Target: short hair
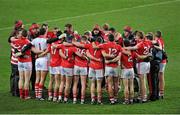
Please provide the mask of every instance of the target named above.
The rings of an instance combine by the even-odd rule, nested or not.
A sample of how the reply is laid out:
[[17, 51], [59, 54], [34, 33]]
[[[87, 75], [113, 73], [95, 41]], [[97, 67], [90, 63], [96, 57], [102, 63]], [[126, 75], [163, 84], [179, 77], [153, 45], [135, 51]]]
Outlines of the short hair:
[[82, 40], [86, 40], [87, 38], [84, 34], [81, 38]]
[[115, 32], [116, 31], [114, 27], [110, 27], [112, 28], [109, 28], [109, 31]]
[[72, 24], [69, 24], [69, 23], [65, 25], [65, 27], [70, 28], [72, 27]]
[[109, 29], [109, 25], [110, 24], [106, 23], [103, 25], [103, 29], [108, 30]]
[[91, 31], [85, 31], [84, 35], [91, 35]]
[[27, 30], [23, 29], [22, 31], [22, 35], [23, 37], [27, 37], [28, 33]]
[[114, 41], [114, 35], [113, 34], [109, 34], [108, 37], [109, 41], [112, 41], [110, 42]]
[[123, 42], [123, 43], [125, 47], [129, 47], [131, 45], [129, 40], [125, 39]]
[[139, 39], [144, 39], [144, 33], [142, 31], [138, 31], [136, 34], [136, 36], [139, 36], [141, 38]]
[[162, 36], [162, 32], [159, 30], [155, 32], [155, 36], [159, 38]]
[[44, 35], [46, 33], [46, 29], [44, 28], [40, 28], [39, 33], [40, 35]]
[[49, 26], [48, 25], [47, 23], [43, 23], [41, 27], [45, 26]]
[[103, 43], [103, 38], [101, 37], [97, 37], [96, 41], [100, 43]]
[[146, 35], [146, 38], [149, 40], [153, 40], [154, 36], [152, 32], [148, 32]]

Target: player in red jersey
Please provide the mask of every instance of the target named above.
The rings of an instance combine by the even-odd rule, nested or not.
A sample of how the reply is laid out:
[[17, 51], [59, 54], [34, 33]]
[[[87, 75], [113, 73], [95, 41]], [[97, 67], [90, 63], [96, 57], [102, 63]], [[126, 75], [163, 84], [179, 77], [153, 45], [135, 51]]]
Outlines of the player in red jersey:
[[[150, 62], [146, 62], [146, 61], [142, 59], [138, 59], [137, 62], [136, 66], [138, 74], [140, 81], [140, 92], [141, 96], [140, 94], [141, 100], [142, 102], [146, 102], [147, 100], [147, 93], [146, 89], [145, 76], [146, 75], [149, 73], [150, 69]], [[139, 32], [137, 32], [135, 37], [140, 41], [136, 46], [130, 47], [126, 47], [126, 49], [132, 50], [136, 50], [137, 54], [140, 55], [146, 55], [150, 53], [150, 48], [152, 47], [152, 43], [148, 40], [145, 39], [143, 32], [137, 31]]]
[[96, 83], [97, 81], [97, 102], [98, 104], [102, 104], [102, 88], [101, 88], [103, 77], [104, 77], [103, 72], [103, 57], [101, 51], [101, 49], [95, 49], [93, 48], [93, 44], [98, 45], [103, 42], [103, 39], [101, 37], [97, 37], [95, 42], [94, 42], [90, 44], [82, 44], [75, 42], [72, 43], [78, 47], [82, 47], [87, 49], [86, 55], [90, 58], [89, 68], [89, 72], [88, 75], [91, 81], [90, 91], [91, 93], [91, 104], [94, 104], [95, 103], [96, 95], [95, 97], [95, 93], [96, 87], [95, 89]]
[[[122, 70], [121, 78], [123, 79], [124, 89], [124, 96], [125, 98], [123, 104], [127, 104], [131, 103], [131, 104], [133, 103], [134, 93], [134, 71], [133, 67], [134, 63], [133, 63], [136, 58], [143, 59], [149, 56], [150, 55], [144, 55], [146, 56], [142, 55], [144, 56], [139, 55], [133, 51], [127, 50], [126, 49], [126, 53], [122, 53], [112, 60], [107, 60], [104, 62], [108, 63], [117, 62], [120, 58], [121, 62], [121, 66]], [[125, 47], [128, 47], [132, 45], [130, 43], [129, 40], [125, 40], [123, 43]]]
[[[62, 77], [61, 75], [61, 81], [59, 91], [59, 96], [58, 101], [61, 102], [62, 100], [62, 93], [64, 88], [64, 84], [65, 84], [64, 97], [64, 101], [65, 103], [68, 102], [69, 92], [70, 94], [70, 88], [72, 83], [73, 75], [74, 61], [74, 56], [77, 55], [80, 57], [84, 57], [77, 51], [77, 48], [73, 46], [66, 46], [62, 44], [57, 47], [58, 48], [60, 49], [60, 55], [62, 58], [61, 67], [62, 65], [61, 73]], [[72, 42], [72, 39], [75, 39], [74, 36], [70, 36], [73, 38], [70, 38], [66, 39], [66, 42]]]
[[[86, 91], [85, 93], [86, 89], [86, 85], [88, 70], [88, 58], [83, 58], [76, 55], [75, 58], [74, 72], [73, 87], [73, 103], [75, 104], [77, 101], [77, 95], [78, 91], [77, 86], [78, 86], [79, 78], [80, 76], [81, 84], [81, 104], [84, 104], [85, 95]], [[86, 56], [86, 49], [84, 48], [79, 48], [81, 47], [77, 48], [77, 51], [81, 54], [85, 56]], [[88, 43], [87, 38], [86, 36], [82, 36], [80, 43], [81, 44], [85, 45], [86, 44]]]
[[[164, 93], [165, 82], [164, 77], [164, 72], [166, 65], [167, 61], [166, 57], [165, 60], [164, 58], [160, 64], [159, 79], [159, 97], [163, 99]], [[159, 45], [159, 47], [156, 46], [156, 48], [157, 48], [164, 51], [165, 49], [164, 50], [165, 47], [164, 40], [163, 40], [161, 31], [157, 31], [155, 34], [155, 39], [156, 41]]]
[[[48, 88], [48, 99], [50, 102], [53, 98], [54, 103], [56, 100], [57, 102], [58, 94], [59, 81], [61, 69], [61, 56], [59, 54], [59, 49], [53, 47], [53, 45], [57, 45], [63, 41], [60, 40], [55, 42], [51, 44], [50, 43], [46, 51], [40, 55], [38, 57], [46, 55], [48, 53], [50, 53], [50, 65], [49, 63], [50, 78]], [[54, 90], [52, 95], [53, 86], [53, 82], [54, 84]]]
[[[97, 83], [97, 102], [98, 104], [102, 104], [102, 86], [101, 88], [103, 77], [104, 77], [103, 72], [103, 66], [102, 59], [103, 61], [103, 56], [101, 52], [101, 49], [94, 49], [92, 44], [87, 44], [88, 45], [85, 45], [86, 50], [87, 48], [87, 55], [90, 59], [89, 70], [89, 74], [88, 74], [91, 81], [91, 89], [90, 87], [91, 93], [91, 104], [94, 104], [95, 102], [95, 91], [96, 81]], [[98, 37], [94, 43], [97, 45], [98, 45], [103, 42], [102, 38]]]
[[[110, 103], [113, 104], [115, 103], [115, 99], [116, 101], [118, 97], [118, 88], [119, 82], [118, 75], [119, 77], [118, 72], [118, 62], [115, 62], [111, 63], [105, 64], [105, 77], [107, 77], [108, 93], [109, 93]], [[122, 50], [121, 46], [116, 44], [114, 41], [115, 39], [114, 40], [114, 35], [110, 34], [108, 37], [108, 42], [103, 44], [97, 45], [99, 46], [94, 46], [94, 48], [100, 48], [102, 50], [102, 54], [105, 59], [108, 60], [112, 59], [113, 58], [118, 56], [122, 51]]]
[[[23, 98], [26, 99], [30, 99], [29, 94], [29, 85], [31, 74], [32, 66], [31, 51], [32, 50], [35, 53], [42, 53], [42, 51], [37, 50], [33, 47], [32, 46], [31, 50], [29, 50], [26, 51], [22, 56], [21, 52], [19, 56], [19, 53], [16, 53], [16, 56], [18, 56], [18, 62], [19, 78], [19, 86], [20, 98], [23, 99]], [[16, 45], [17, 47], [18, 45], [18, 51], [22, 51], [20, 50], [26, 45], [30, 43], [30, 41], [26, 38], [27, 36], [27, 31], [25, 30], [19, 30], [17, 34], [17, 37], [18, 39], [11, 38], [12, 43]]]
[[116, 29], [112, 27], [109, 29], [109, 34], [113, 34], [115, 38], [115, 43], [116, 41], [119, 45], [123, 46], [123, 39], [120, 33], [116, 31]]

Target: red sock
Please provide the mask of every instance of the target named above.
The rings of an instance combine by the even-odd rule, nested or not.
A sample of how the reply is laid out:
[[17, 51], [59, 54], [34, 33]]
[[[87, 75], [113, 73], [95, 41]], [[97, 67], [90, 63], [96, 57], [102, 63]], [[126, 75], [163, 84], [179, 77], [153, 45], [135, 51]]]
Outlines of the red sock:
[[55, 90], [54, 95], [53, 97], [57, 97], [58, 95], [57, 90], [56, 92]]
[[42, 94], [43, 86], [42, 84], [39, 84], [39, 87], [38, 98], [42, 98]]
[[48, 97], [52, 97], [52, 91], [50, 90], [48, 90]]
[[81, 95], [81, 101], [84, 101], [85, 99], [85, 95]]
[[102, 100], [102, 97], [100, 95], [97, 100], [100, 101]]
[[92, 96], [91, 98], [92, 100], [96, 100], [96, 96]]
[[24, 96], [26, 99], [29, 95], [29, 91], [30, 90], [26, 89], [24, 91]]
[[110, 101], [114, 101], [114, 97], [110, 97], [109, 99]]
[[35, 83], [35, 97], [37, 98], [38, 97], [39, 87], [39, 83]]
[[73, 94], [73, 98], [77, 98], [77, 94]]
[[23, 99], [24, 97], [23, 93], [23, 89], [19, 89], [20, 98]]
[[59, 92], [59, 96], [63, 97], [62, 96], [62, 92]]

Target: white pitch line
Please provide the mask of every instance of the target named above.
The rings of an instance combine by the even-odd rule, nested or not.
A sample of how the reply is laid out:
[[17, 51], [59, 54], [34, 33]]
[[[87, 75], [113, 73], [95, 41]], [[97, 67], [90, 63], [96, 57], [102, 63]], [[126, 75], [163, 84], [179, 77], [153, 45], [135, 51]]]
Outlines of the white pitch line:
[[[123, 11], [134, 9], [146, 7], [154, 6], [158, 5], [162, 5], [171, 3], [175, 2], [179, 2], [180, 0], [172, 0], [174, 1], [170, 1], [155, 3], [149, 4], [136, 6], [129, 8], [125, 8], [113, 10], [100, 12], [93, 13], [81, 15], [78, 16], [68, 17], [61, 18], [49, 20], [38, 22], [36, 23], [42, 23], [46, 22], [47, 23], [60, 21], [64, 20], [73, 19], [85, 17], [98, 15], [102, 14], [106, 14], [111, 13]], [[5, 28], [0, 28], [0, 32], [2, 30], [6, 30], [14, 28], [12, 27], [3, 27]], [[32, 25], [30, 24], [24, 24], [27, 26], [28, 25]]]

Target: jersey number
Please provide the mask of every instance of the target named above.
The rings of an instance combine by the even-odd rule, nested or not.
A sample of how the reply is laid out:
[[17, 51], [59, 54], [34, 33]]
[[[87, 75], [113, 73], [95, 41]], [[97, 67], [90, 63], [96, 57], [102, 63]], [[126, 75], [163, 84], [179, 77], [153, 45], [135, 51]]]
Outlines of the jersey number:
[[143, 54], [146, 55], [149, 53], [149, 47], [144, 47], [144, 51]]
[[129, 57], [128, 58], [128, 62], [133, 62], [133, 60], [131, 56]]
[[39, 42], [38, 46], [39, 44], [39, 50], [41, 50], [41, 44]]
[[68, 57], [68, 49], [65, 49], [65, 56]]
[[112, 55], [116, 55], [117, 51], [117, 50], [113, 48], [109, 48], [109, 54]]

